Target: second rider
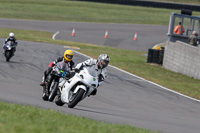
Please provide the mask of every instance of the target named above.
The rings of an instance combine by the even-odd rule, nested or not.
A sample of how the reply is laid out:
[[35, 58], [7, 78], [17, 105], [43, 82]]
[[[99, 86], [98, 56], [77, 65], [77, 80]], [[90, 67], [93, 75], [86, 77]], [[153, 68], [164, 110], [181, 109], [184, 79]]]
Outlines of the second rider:
[[64, 56], [62, 57], [58, 57], [56, 60], [49, 64], [49, 66], [47, 70], [45, 70], [44, 75], [42, 79], [42, 81], [40, 85], [43, 86], [45, 85], [45, 81], [47, 76], [49, 75], [47, 74], [50, 74], [53, 69], [53, 67], [57, 64], [55, 63], [62, 62], [66, 63], [69, 68], [70, 71], [74, 70], [74, 63], [72, 59], [73, 57], [73, 51], [71, 50], [67, 50], [64, 52]]

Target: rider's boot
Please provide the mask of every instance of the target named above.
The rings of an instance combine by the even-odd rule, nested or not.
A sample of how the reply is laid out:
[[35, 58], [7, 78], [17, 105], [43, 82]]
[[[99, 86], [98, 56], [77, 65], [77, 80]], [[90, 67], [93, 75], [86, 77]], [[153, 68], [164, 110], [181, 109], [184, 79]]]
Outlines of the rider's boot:
[[97, 89], [94, 89], [90, 95], [94, 95], [92, 96], [96, 95], [97, 91]]
[[45, 86], [45, 78], [46, 80], [45, 76], [43, 76], [42, 81], [40, 84], [40, 86]]
[[45, 82], [43, 80], [40, 84], [40, 86], [45, 86]]
[[45, 86], [45, 82], [48, 75], [51, 71], [52, 68], [47, 68], [49, 69], [45, 70], [42, 80], [42, 83], [41, 81], [40, 86]]

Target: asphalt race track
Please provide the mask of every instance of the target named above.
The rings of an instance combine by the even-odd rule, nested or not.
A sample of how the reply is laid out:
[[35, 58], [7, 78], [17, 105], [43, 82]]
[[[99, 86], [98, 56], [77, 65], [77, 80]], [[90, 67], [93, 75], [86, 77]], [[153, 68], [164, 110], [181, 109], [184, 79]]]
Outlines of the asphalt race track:
[[[99, 87], [98, 90], [97, 95], [89, 97], [79, 103], [74, 109], [70, 109], [65, 105], [62, 107], [58, 107], [54, 102], [47, 102], [42, 100], [42, 89], [39, 85], [44, 71], [47, 67], [49, 63], [59, 56], [62, 56], [65, 50], [62, 45], [55, 45], [40, 43], [23, 41], [19, 40], [19, 44], [15, 55], [10, 62], [6, 62], [3, 54], [0, 54], [0, 100], [15, 103], [35, 106], [37, 107], [56, 110], [65, 113], [73, 114], [78, 116], [82, 116], [97, 120], [113, 123], [128, 124], [157, 131], [161, 131], [165, 133], [196, 133], [200, 131], [200, 103], [163, 89], [157, 86], [118, 70], [109, 66], [108, 71], [109, 76], [103, 86]], [[74, 57], [74, 61], [78, 63], [88, 58], [75, 52]], [[5, 39], [0, 39], [1, 44]]]
[[[146, 53], [150, 47], [151, 49], [154, 45], [165, 42], [167, 39], [168, 26], [147, 25], [129, 24], [114, 24], [88, 23], [66, 22], [44, 21], [22, 20], [4, 19], [0, 19], [0, 28], [7, 28], [22, 29], [33, 30], [46, 31], [50, 32], [55, 33], [59, 30], [59, 34], [54, 38], [57, 39], [62, 40], [66, 40], [78, 42], [89, 43], [94, 44], [114, 47], [133, 50], [140, 51], [146, 51]], [[107, 29], [108, 31], [108, 38], [106, 39], [104, 38], [105, 32]], [[75, 28], [75, 37], [72, 37], [72, 29]], [[134, 37], [134, 36], [137, 31], [137, 39], [135, 42]]]

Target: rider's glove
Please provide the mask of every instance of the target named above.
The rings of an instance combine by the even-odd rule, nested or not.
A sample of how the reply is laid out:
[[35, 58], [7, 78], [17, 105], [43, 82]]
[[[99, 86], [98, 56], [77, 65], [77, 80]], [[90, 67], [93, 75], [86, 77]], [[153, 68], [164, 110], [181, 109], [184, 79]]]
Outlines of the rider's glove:
[[75, 68], [75, 72], [78, 73], [81, 71], [79, 69]]
[[70, 72], [66, 72], [66, 77], [69, 78], [70, 76]]

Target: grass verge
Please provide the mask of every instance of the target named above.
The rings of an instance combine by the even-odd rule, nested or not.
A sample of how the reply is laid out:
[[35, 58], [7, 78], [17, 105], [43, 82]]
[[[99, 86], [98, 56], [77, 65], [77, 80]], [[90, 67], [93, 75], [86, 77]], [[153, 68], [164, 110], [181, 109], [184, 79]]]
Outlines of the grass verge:
[[0, 132], [3, 133], [57, 133], [90, 133], [142, 133], [155, 133], [155, 132], [139, 128], [137, 128], [127, 125], [110, 124], [103, 122], [99, 122], [83, 117], [77, 117], [72, 115], [59, 113], [51, 109], [52, 110], [45, 110], [30, 106], [18, 105], [14, 104], [6, 103], [0, 101]]
[[[90, 22], [113, 23], [130, 23], [147, 24], [151, 24], [168, 25], [169, 21], [170, 13], [172, 12], [176, 12], [180, 13], [180, 10], [176, 10], [157, 8], [143, 7], [112, 4], [107, 4], [91, 2], [65, 0], [18, 0], [0, 0], [0, 18], [5, 18], [26, 19], [37, 20], [60, 21], [67, 21], [86, 22]], [[193, 16], [200, 16], [200, 12], [193, 12]]]
[[145, 63], [147, 62], [147, 56], [145, 56], [146, 52], [139, 52], [130, 50], [126, 50], [110, 47], [101, 46], [97, 45], [80, 43], [60, 40], [52, 40], [51, 38], [53, 34], [53, 33], [38, 31], [21, 30], [13, 29], [0, 29], [2, 31], [0, 37], [4, 37], [4, 38], [8, 36], [9, 32], [13, 31], [16, 35], [17, 39], [21, 40], [34, 41], [55, 44], [80, 47], [82, 49], [78, 50], [76, 50], [92, 57], [97, 58], [99, 54], [104, 53], [110, 54], [109, 55], [111, 59], [110, 64], [124, 70], [149, 80], [176, 91], [194, 98], [199, 99], [200, 99], [200, 87], [199, 89], [200, 84], [199, 80], [190, 77], [177, 73], [164, 69], [162, 66]]

